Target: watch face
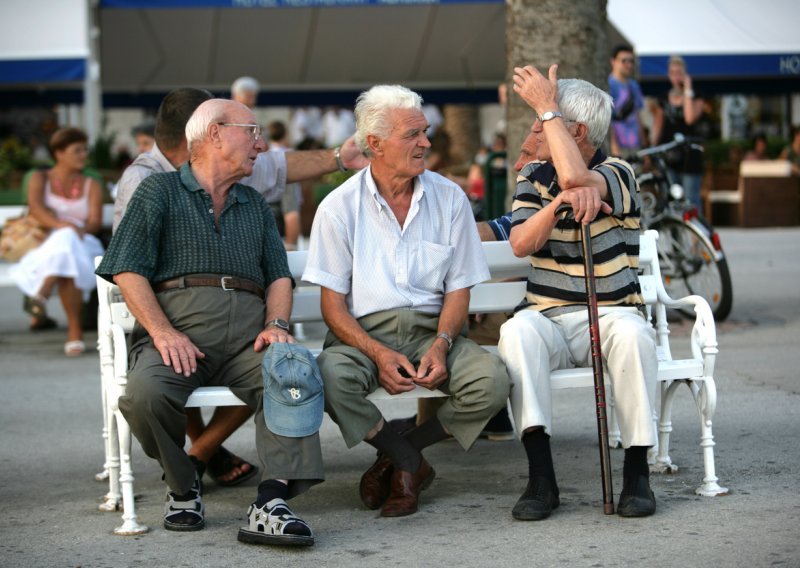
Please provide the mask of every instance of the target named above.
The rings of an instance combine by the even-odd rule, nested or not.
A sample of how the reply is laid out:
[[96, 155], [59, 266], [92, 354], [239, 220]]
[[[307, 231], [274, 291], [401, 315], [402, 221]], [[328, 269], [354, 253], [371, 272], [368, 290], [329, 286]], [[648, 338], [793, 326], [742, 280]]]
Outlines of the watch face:
[[289, 329], [289, 323], [285, 320], [279, 319], [275, 319], [270, 322], [270, 325], [273, 325], [280, 328], [288, 331]]
[[548, 111], [541, 116], [541, 120], [542, 122], [554, 119], [554, 118], [562, 116], [560, 112]]

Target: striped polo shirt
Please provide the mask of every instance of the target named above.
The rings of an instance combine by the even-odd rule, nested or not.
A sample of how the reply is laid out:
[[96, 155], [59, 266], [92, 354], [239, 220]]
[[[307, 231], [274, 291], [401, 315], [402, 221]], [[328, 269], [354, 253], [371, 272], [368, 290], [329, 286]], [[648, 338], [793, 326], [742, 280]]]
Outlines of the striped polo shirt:
[[[607, 215], [601, 211], [591, 225], [592, 245], [598, 306], [631, 306], [640, 307], [644, 304], [637, 275], [639, 263], [640, 207], [639, 188], [630, 165], [620, 159], [607, 157], [599, 149], [588, 166], [605, 177], [608, 190], [607, 201], [612, 208], [611, 214]], [[580, 224], [565, 213], [558, 221], [545, 245], [530, 256], [531, 267], [526, 296], [516, 310], [531, 309], [546, 313], [550, 317], [586, 308], [587, 303]], [[533, 162], [525, 166], [517, 178], [517, 186], [512, 208], [512, 227], [521, 224], [549, 204], [561, 191], [554, 166], [547, 162]]]

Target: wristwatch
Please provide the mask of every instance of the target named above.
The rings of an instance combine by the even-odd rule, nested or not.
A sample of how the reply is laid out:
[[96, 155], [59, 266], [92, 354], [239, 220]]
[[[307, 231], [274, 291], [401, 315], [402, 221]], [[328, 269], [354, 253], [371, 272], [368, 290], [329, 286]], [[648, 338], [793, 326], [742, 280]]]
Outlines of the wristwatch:
[[541, 123], [551, 120], [555, 118], [559, 118], [563, 117], [562, 113], [558, 111], [547, 111], [540, 116], [539, 119]]
[[447, 342], [448, 346], [448, 353], [452, 348], [453, 344], [453, 340], [450, 336], [450, 335], [445, 332], [441, 332], [435, 337], [437, 338], [441, 338], [445, 340]]
[[275, 326], [285, 331], [289, 332], [289, 323], [285, 320], [277, 318], [266, 323], [265, 327]]

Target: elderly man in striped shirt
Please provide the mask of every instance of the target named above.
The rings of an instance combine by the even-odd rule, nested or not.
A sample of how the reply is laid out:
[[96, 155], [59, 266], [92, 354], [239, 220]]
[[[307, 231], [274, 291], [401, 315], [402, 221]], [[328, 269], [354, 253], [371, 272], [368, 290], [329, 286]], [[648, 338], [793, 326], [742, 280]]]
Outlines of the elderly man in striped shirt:
[[[490, 277], [466, 195], [456, 184], [424, 168], [424, 154], [430, 146], [426, 133], [428, 127], [418, 94], [399, 86], [376, 86], [359, 96], [355, 111], [357, 122], [356, 142], [370, 161], [370, 166], [348, 180], [322, 201], [314, 220], [304, 280], [322, 286], [322, 312], [330, 331], [318, 361], [324, 379], [326, 410], [338, 425], [349, 448], [364, 440], [379, 451], [378, 461], [361, 478], [360, 495], [368, 509], [381, 508], [384, 518], [408, 515], [417, 512], [419, 493], [432, 483], [435, 473], [420, 451], [451, 435], [468, 450], [491, 417], [506, 404], [510, 381], [502, 361], [465, 337], [470, 287]], [[440, 389], [452, 395], [433, 417], [401, 436], [390, 426], [366, 396], [380, 386], [394, 394], [417, 388]]]
[[[629, 163], [605, 156], [599, 148], [608, 131], [612, 108], [611, 96], [588, 83], [577, 79], [557, 80], [557, 65], [552, 65], [547, 78], [530, 66], [515, 69], [515, 91], [538, 113], [532, 131], [537, 139], [536, 160], [521, 171], [513, 204], [512, 227], [509, 239], [516, 256], [530, 256], [531, 267], [526, 296], [513, 317], [501, 329], [499, 351], [512, 379], [511, 399], [513, 416], [529, 460], [529, 484], [511, 513], [518, 520], [545, 519], [560, 503], [549, 440], [552, 430], [550, 372], [558, 368], [589, 364], [591, 360], [580, 224], [591, 224], [602, 349], [614, 393], [625, 456], [618, 514], [631, 518], [655, 513], [655, 499], [649, 485], [647, 449], [655, 443], [652, 408], [654, 400], [657, 363], [654, 331], [644, 316], [643, 300], [637, 275], [640, 207], [637, 182]], [[574, 217], [555, 213], [562, 203], [572, 206]]]

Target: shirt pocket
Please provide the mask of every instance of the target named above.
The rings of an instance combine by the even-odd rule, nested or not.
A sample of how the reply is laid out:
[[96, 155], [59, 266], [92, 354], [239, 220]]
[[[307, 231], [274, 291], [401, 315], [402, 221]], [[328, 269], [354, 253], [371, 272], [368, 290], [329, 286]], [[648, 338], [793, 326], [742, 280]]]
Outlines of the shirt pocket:
[[420, 241], [416, 251], [410, 256], [411, 264], [409, 272], [409, 282], [412, 287], [430, 292], [444, 292], [444, 280], [450, 268], [454, 247], [426, 241]]

